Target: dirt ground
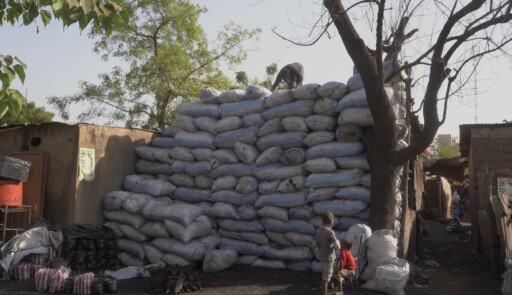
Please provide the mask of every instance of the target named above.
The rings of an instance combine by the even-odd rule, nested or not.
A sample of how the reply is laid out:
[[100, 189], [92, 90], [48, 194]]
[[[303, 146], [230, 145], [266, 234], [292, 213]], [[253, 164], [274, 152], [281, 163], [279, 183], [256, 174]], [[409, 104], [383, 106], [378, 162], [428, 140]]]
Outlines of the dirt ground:
[[[488, 295], [501, 294], [501, 280], [499, 276], [492, 276], [483, 269], [480, 257], [474, 250], [467, 233], [470, 225], [465, 224], [464, 229], [456, 233], [448, 234], [444, 231], [445, 225], [439, 222], [427, 221], [430, 235], [425, 238], [423, 251], [417, 261], [410, 261], [417, 272], [426, 275], [429, 279], [428, 285], [408, 284], [405, 290], [406, 294], [431, 295], [462, 295], [483, 294]], [[321, 274], [309, 272], [300, 272], [241, 266], [236, 266], [222, 272], [209, 274], [202, 274], [203, 287], [201, 291], [193, 292], [187, 294], [218, 295], [265, 294], [272, 295], [285, 294], [296, 295], [319, 294], [312, 289], [320, 285]], [[10, 294], [14, 295], [29, 294], [42, 294], [35, 291], [33, 280], [20, 282], [14, 281], [6, 281], [0, 282], [0, 294]], [[118, 294], [155, 294], [148, 291], [150, 286], [149, 279], [137, 279], [118, 282]], [[363, 289], [355, 290], [349, 285], [344, 288], [345, 294], [383, 294]]]

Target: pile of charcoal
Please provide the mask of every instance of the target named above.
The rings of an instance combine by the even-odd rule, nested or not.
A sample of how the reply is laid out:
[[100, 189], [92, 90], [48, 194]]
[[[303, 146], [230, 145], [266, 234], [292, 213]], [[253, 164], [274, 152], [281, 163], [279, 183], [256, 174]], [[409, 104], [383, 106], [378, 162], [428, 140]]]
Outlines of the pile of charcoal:
[[202, 282], [200, 278], [199, 270], [196, 265], [192, 264], [186, 266], [178, 265], [168, 265], [163, 271], [158, 274], [152, 274], [151, 291], [153, 293], [157, 292], [167, 294], [178, 294], [190, 292], [200, 291], [202, 287]]
[[115, 236], [109, 228], [103, 226], [99, 227], [91, 225], [72, 225], [63, 230], [62, 257], [69, 261], [69, 265], [73, 271], [80, 273], [91, 271], [94, 272], [113, 266], [117, 263], [117, 244]]

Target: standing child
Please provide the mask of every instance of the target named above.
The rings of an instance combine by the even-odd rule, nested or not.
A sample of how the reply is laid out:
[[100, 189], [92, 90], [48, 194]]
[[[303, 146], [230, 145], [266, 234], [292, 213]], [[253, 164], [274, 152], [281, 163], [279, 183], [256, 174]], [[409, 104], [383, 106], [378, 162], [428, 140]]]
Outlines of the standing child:
[[[319, 250], [320, 261], [322, 265], [322, 276], [321, 295], [326, 295], [329, 281], [333, 275], [336, 256], [336, 252], [340, 250], [340, 245], [338, 241], [332, 228], [334, 221], [334, 216], [331, 212], [327, 212], [322, 218], [323, 226], [318, 229], [316, 235], [316, 240], [317, 246]], [[340, 281], [340, 290], [341, 288], [341, 280], [338, 278], [334, 278]]]

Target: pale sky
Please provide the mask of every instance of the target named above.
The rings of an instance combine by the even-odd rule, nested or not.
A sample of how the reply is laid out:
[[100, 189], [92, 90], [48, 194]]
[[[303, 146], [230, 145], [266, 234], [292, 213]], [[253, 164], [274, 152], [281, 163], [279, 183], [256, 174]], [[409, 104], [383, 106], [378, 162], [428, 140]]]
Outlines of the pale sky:
[[[232, 71], [225, 69], [228, 76], [234, 79], [234, 71], [246, 71], [250, 76], [263, 78], [266, 66], [275, 62], [280, 67], [293, 62], [301, 62], [305, 69], [304, 83], [324, 83], [330, 81], [346, 82], [352, 74], [353, 63], [347, 55], [338, 34], [331, 35], [330, 39], [325, 37], [311, 47], [300, 47], [283, 40], [270, 31], [274, 27], [282, 34], [298, 40], [307, 40], [308, 28], [313, 25], [317, 15], [321, 12], [321, 1], [289, 0], [196, 0], [192, 1], [207, 7], [209, 11], [200, 18], [200, 22], [206, 31], [210, 40], [214, 40], [221, 27], [231, 21], [250, 29], [258, 27], [262, 29], [259, 42], [248, 42], [245, 46], [249, 51], [247, 60], [236, 69]], [[64, 30], [59, 22], [54, 21], [46, 28], [40, 23], [28, 27], [4, 25], [0, 29], [0, 54], [16, 55], [27, 64], [27, 76], [24, 86], [17, 83], [13, 85], [39, 106], [45, 106], [48, 110], [53, 111], [46, 103], [46, 97], [68, 95], [78, 92], [78, 81], [98, 82], [97, 75], [110, 71], [114, 65], [124, 63], [120, 61], [102, 62], [99, 56], [92, 52], [93, 40], [88, 39], [86, 30], [81, 34], [76, 25]], [[510, 63], [498, 60], [487, 63], [478, 72], [476, 85], [472, 82], [471, 89], [477, 88], [476, 101], [472, 90], [464, 99], [454, 99], [449, 103], [448, 118], [438, 133], [450, 133], [458, 136], [458, 124], [489, 123], [501, 123], [502, 119], [512, 120], [512, 100], [509, 94], [512, 90], [512, 72]], [[57, 115], [54, 120], [63, 121]]]

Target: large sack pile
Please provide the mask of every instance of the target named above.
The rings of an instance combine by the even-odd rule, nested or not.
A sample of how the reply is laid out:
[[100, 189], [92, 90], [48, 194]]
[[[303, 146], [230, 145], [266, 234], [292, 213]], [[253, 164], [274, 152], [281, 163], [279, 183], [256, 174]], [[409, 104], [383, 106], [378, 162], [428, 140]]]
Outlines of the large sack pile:
[[[232, 262], [256, 266], [302, 270], [311, 269], [316, 256], [315, 231], [321, 224], [321, 215], [330, 210], [336, 217], [334, 228], [339, 238], [343, 238], [348, 228], [355, 224], [367, 224], [371, 181], [362, 138], [367, 127], [373, 124], [363, 91], [336, 81], [323, 84], [306, 84], [292, 91], [284, 90], [271, 93], [264, 88], [252, 86], [245, 90], [232, 90], [221, 93], [213, 89], [205, 88], [200, 91], [200, 102], [183, 103], [180, 107], [175, 126], [168, 126], [150, 145], [135, 148], [140, 159], [135, 166], [138, 174], [125, 176], [122, 191], [111, 192], [104, 199], [106, 225], [113, 229], [118, 237], [119, 257], [126, 265], [140, 265], [164, 261], [169, 264], [185, 264], [207, 258], [207, 269], [214, 271], [229, 267]], [[388, 87], [388, 98], [393, 101], [399, 114], [403, 90]]]

